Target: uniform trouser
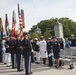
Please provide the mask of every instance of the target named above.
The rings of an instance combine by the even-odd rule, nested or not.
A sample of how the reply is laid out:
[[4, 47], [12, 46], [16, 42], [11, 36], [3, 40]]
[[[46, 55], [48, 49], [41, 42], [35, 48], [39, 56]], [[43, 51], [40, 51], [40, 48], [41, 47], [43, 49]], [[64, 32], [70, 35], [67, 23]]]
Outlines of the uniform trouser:
[[16, 66], [16, 55], [13, 53], [11, 53], [11, 57], [12, 63], [12, 68], [15, 68]]
[[3, 63], [6, 63], [7, 59], [6, 58], [6, 52], [3, 52], [2, 56], [3, 54]]
[[49, 57], [48, 55], [48, 58], [49, 66], [52, 66], [53, 65], [52, 56]]
[[31, 73], [31, 56], [29, 56], [29, 73]]
[[34, 60], [34, 56], [32, 52], [31, 54], [31, 61], [33, 64]]
[[20, 70], [21, 70], [25, 69], [22, 67], [24, 66], [23, 63], [23, 55], [21, 53], [21, 57], [20, 66]]
[[36, 52], [36, 62], [38, 62], [39, 64], [40, 60], [40, 52]]
[[2, 62], [2, 52], [0, 52], [0, 62]]
[[29, 66], [29, 56], [28, 55], [24, 55], [25, 67], [25, 73], [28, 74]]
[[17, 66], [17, 70], [20, 70], [20, 66], [21, 60], [21, 54], [19, 53], [20, 54], [16, 53], [16, 58]]
[[6, 59], [7, 57], [6, 66], [10, 66], [11, 64], [11, 54], [10, 53], [6, 53]]

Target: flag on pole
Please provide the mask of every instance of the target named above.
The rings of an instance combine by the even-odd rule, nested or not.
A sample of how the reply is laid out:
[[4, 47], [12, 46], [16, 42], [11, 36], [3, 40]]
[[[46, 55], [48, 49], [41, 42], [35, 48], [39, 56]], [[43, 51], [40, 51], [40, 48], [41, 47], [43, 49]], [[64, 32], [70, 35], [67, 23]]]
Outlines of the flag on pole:
[[25, 28], [25, 24], [24, 19], [25, 21], [24, 14], [24, 10], [22, 8], [21, 13], [22, 20], [23, 26], [23, 28]]
[[16, 19], [15, 12], [13, 10], [12, 22], [12, 34], [15, 39], [16, 37]]
[[5, 14], [5, 26], [6, 34], [8, 37], [10, 33], [9, 28], [9, 24], [7, 14]]
[[1, 40], [4, 36], [3, 33], [3, 29], [2, 18], [0, 18], [0, 30], [1, 38], [0, 36]]
[[19, 19], [20, 31], [20, 38], [22, 39], [24, 37], [23, 34], [23, 26], [21, 14], [19, 6], [19, 3], [18, 5], [18, 15]]

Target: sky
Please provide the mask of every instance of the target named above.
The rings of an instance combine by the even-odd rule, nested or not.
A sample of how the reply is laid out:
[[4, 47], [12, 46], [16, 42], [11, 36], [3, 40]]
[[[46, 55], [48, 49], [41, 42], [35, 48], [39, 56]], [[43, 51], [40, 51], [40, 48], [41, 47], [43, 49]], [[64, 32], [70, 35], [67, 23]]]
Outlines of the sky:
[[16, 25], [16, 29], [18, 29], [19, 25], [18, 16], [18, 12], [17, 5], [19, 2], [20, 8], [21, 9], [25, 10], [24, 11], [25, 17], [25, 27], [24, 31], [29, 31], [33, 25], [35, 25], [42, 20], [53, 18], [56, 18], [67, 17], [71, 19], [76, 22], [76, 0], [0, 0], [0, 17], [2, 18], [3, 26], [5, 25], [5, 14], [8, 14], [9, 26], [10, 30], [12, 27], [12, 16], [13, 10], [15, 11], [16, 15], [16, 23], [17, 21]]

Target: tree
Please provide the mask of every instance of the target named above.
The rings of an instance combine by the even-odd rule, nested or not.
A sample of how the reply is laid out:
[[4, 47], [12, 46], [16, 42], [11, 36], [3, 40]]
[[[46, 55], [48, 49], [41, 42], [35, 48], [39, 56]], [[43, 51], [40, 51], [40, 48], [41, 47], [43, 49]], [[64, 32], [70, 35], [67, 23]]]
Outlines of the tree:
[[35, 39], [36, 38], [40, 39], [38, 35], [39, 34], [33, 33], [31, 35], [31, 39]]
[[[62, 23], [63, 27], [64, 37], [68, 37], [72, 34], [75, 34], [76, 37], [76, 22], [75, 22], [72, 20], [66, 17], [62, 17], [64, 18], [58, 18], [60, 19], [56, 18], [52, 18], [47, 20], [43, 20], [38, 23], [38, 24], [33, 26], [30, 31], [33, 32], [34, 32], [37, 27], [38, 26], [41, 30], [43, 36], [44, 34], [47, 30], [48, 28], [52, 29], [50, 31], [50, 33], [53, 37], [54, 33], [54, 26], [57, 22], [57, 20], [61, 23]], [[46, 33], [46, 35], [47, 35], [47, 34]]]
[[45, 39], [51, 38], [51, 34], [49, 32], [45, 32], [43, 35]]

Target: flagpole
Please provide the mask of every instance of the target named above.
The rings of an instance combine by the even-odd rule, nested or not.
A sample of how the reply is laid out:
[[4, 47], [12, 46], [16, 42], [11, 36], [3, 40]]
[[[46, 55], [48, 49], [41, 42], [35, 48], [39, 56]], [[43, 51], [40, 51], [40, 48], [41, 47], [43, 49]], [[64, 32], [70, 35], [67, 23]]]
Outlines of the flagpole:
[[0, 39], [3, 39], [4, 35], [3, 34], [3, 29], [2, 18], [0, 18]]
[[24, 36], [23, 35], [23, 25], [21, 13], [19, 6], [19, 3], [18, 6], [18, 13], [19, 21], [20, 31], [20, 35], [19, 33], [21, 40]]

